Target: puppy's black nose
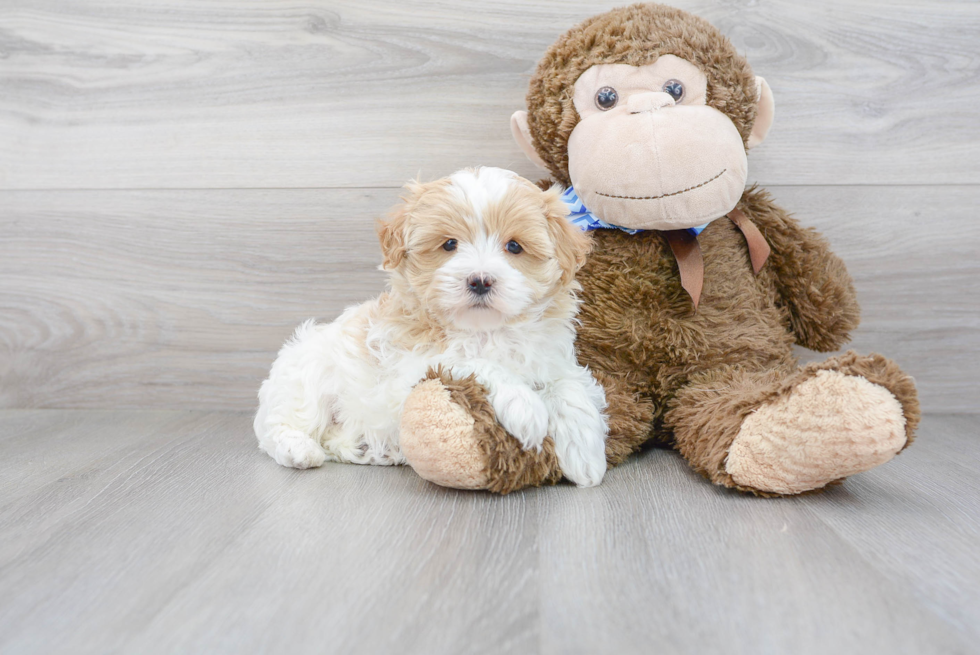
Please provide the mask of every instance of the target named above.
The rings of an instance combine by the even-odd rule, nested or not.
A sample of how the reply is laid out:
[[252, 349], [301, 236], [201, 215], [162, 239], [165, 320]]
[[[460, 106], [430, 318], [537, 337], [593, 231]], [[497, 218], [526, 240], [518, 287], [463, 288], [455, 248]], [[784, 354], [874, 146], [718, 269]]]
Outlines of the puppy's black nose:
[[485, 295], [490, 292], [494, 281], [491, 277], [480, 275], [473, 275], [468, 280], [468, 286], [471, 292], [479, 296]]

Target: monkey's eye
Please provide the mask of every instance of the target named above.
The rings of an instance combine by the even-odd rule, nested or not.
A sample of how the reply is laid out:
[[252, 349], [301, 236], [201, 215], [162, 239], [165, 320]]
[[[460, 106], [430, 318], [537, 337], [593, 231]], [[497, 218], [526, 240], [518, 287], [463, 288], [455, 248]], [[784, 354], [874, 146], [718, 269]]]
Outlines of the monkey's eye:
[[616, 90], [611, 87], [606, 86], [599, 89], [596, 94], [595, 99], [597, 107], [604, 111], [614, 108], [618, 101], [618, 94]]
[[679, 80], [671, 79], [666, 82], [661, 89], [673, 98], [675, 102], [679, 102], [684, 95], [684, 86]]
[[516, 241], [512, 240], [506, 244], [506, 250], [512, 254], [519, 254], [523, 252], [523, 248]]
[[455, 251], [457, 248], [457, 239], [448, 239], [441, 247], [446, 251]]

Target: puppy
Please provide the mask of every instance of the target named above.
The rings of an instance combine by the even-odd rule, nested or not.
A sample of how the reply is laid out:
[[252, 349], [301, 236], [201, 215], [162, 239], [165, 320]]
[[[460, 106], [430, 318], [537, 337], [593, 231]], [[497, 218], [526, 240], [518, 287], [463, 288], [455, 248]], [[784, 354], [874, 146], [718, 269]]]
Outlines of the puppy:
[[581, 487], [599, 485], [606, 469], [604, 444], [607, 432], [604, 392], [588, 371], [576, 363], [573, 321], [578, 305], [574, 275], [584, 262], [591, 242], [566, 219], [567, 210], [556, 189], [544, 191], [514, 173], [496, 168], [467, 169], [429, 184], [409, 183], [404, 201], [378, 229], [384, 260], [381, 269], [391, 272], [387, 291], [375, 300], [350, 308], [331, 324], [303, 323], [281, 350], [259, 392], [260, 405], [253, 425], [261, 448], [282, 465], [299, 468], [318, 467], [325, 461], [394, 465], [406, 462], [399, 448], [399, 423], [405, 399], [430, 367], [444, 366], [460, 379], [473, 374], [485, 387], [499, 423], [527, 449], [540, 448], [546, 435], [553, 437], [562, 473]]

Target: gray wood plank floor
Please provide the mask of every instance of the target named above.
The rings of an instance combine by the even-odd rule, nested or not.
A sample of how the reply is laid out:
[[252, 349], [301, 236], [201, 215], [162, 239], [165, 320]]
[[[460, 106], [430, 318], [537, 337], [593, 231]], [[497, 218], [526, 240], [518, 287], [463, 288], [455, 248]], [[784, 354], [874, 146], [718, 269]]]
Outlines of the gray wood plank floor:
[[333, 465], [302, 472], [281, 468], [254, 447], [248, 414], [182, 411], [5, 410], [0, 419], [0, 653], [242, 653], [246, 652], [403, 653], [980, 653], [980, 416], [927, 415], [918, 442], [893, 462], [820, 495], [771, 500], [744, 497], [707, 485], [672, 452], [651, 450], [613, 471], [597, 490], [579, 490], [566, 485], [499, 496], [443, 490], [419, 480], [410, 469]]

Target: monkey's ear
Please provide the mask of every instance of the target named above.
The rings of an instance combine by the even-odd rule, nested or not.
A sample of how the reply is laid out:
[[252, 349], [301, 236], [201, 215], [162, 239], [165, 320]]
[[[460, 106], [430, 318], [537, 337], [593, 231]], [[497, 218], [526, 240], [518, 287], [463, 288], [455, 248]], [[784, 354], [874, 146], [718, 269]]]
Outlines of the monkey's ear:
[[384, 258], [380, 269], [388, 271], [397, 268], [406, 255], [405, 230], [407, 222], [407, 214], [406, 207], [404, 204], [395, 208], [389, 215], [387, 220], [379, 221], [377, 225], [377, 231]]
[[521, 110], [514, 113], [511, 118], [511, 130], [514, 138], [518, 145], [531, 162], [544, 170], [549, 170], [546, 164], [534, 148], [528, 125], [527, 111]]
[[750, 149], [762, 143], [766, 137], [774, 121], [774, 100], [772, 92], [767, 82], [760, 76], [756, 76], [756, 82], [758, 97], [756, 118], [747, 142], [747, 148]]

